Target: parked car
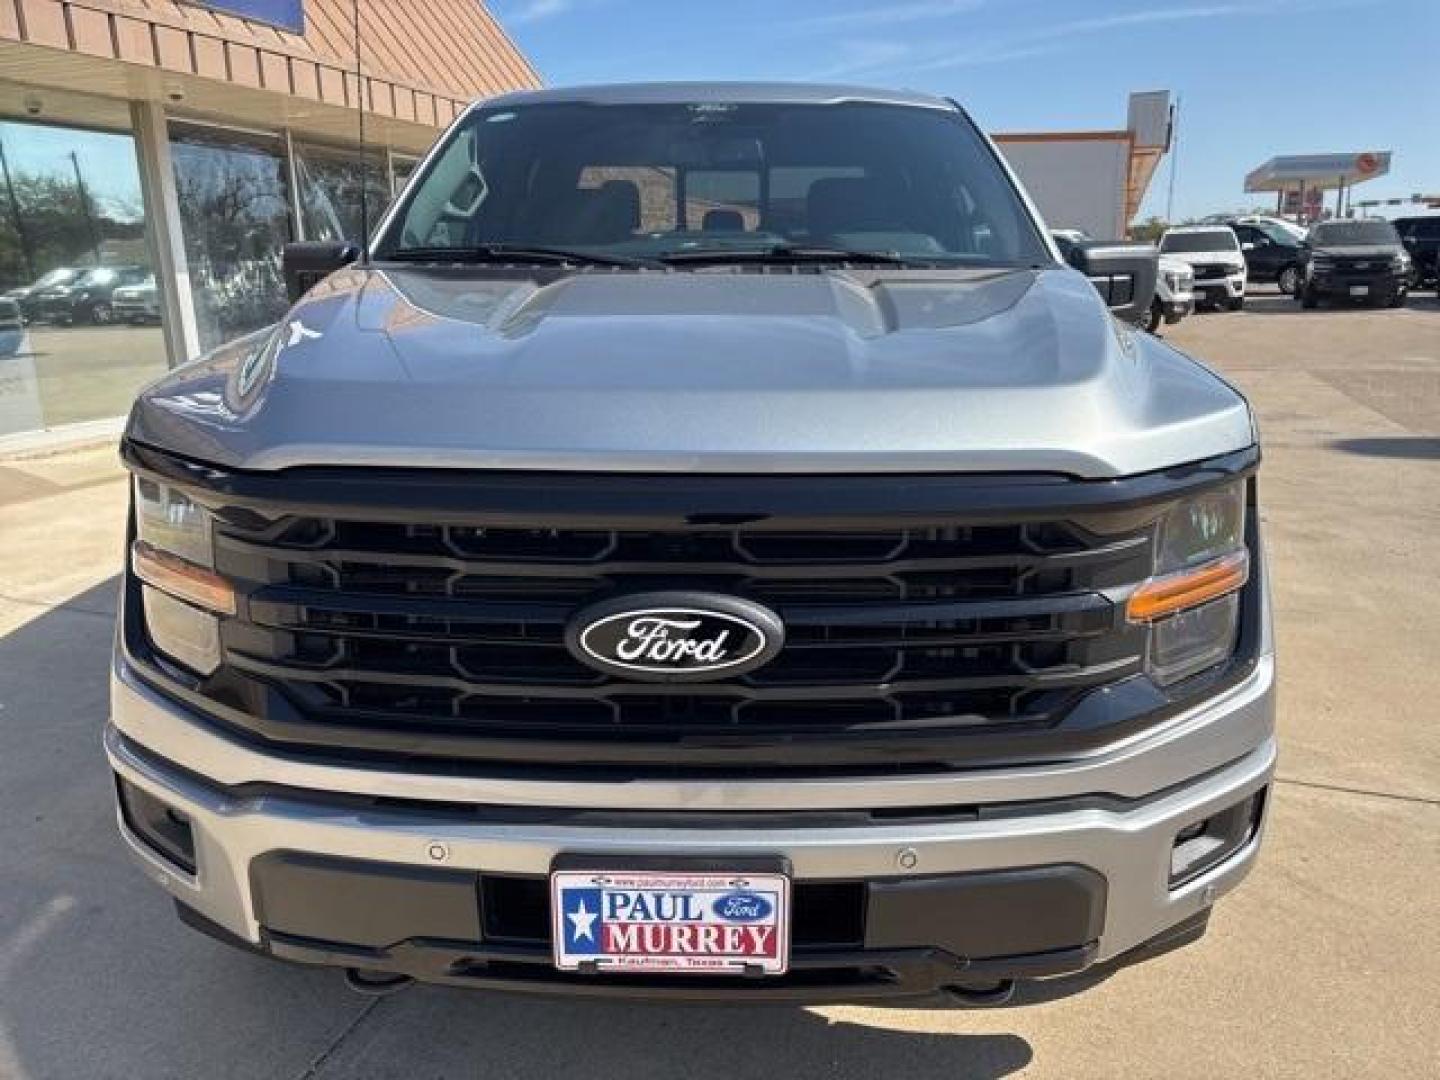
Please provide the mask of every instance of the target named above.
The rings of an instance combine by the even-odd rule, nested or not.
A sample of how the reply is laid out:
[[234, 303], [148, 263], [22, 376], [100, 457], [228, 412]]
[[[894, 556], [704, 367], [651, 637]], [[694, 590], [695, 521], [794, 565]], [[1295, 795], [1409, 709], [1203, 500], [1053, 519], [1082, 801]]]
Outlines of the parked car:
[[1258, 227], [1273, 237], [1281, 237], [1298, 242], [1303, 241], [1308, 233], [1306, 227], [1286, 218], [1267, 215], [1243, 215], [1238, 217], [1224, 220], [1223, 223], [1233, 225], [1240, 224]]
[[22, 316], [27, 322], [34, 321], [41, 317], [41, 295], [56, 289], [64, 289], [88, 272], [88, 268], [63, 266], [54, 268], [29, 285], [13, 288], [4, 294], [8, 298], [14, 300], [20, 305]]
[[111, 295], [110, 306], [114, 320], [133, 324], [158, 323], [161, 319], [156, 278], [151, 274], [138, 283], [116, 287]]
[[1275, 282], [1284, 294], [1293, 295], [1298, 284], [1302, 240], [1285, 230], [1256, 222], [1236, 221], [1230, 225], [1239, 240], [1247, 269], [1247, 281]]
[[1409, 286], [1413, 290], [1430, 284], [1440, 291], [1440, 214], [1435, 215], [1408, 217], [1395, 219], [1391, 222], [1411, 259]]
[[1161, 254], [1188, 263], [1194, 272], [1197, 304], [1222, 305], [1233, 311], [1241, 309], [1244, 304], [1247, 279], [1247, 265], [1235, 232], [1230, 226], [1180, 226], [1169, 229], [1162, 235], [1159, 247]]
[[[449, 127], [358, 263], [353, 243], [287, 245], [282, 266], [293, 305], [277, 324], [176, 369], [140, 393], [121, 444], [133, 481], [105, 743], [124, 842], [189, 925], [258, 954], [346, 969], [352, 984], [387, 992], [415, 979], [532, 993], [797, 1003], [947, 994], [958, 1003], [1003, 1003], [1019, 980], [1133, 963], [1199, 939], [1216, 904], [1256, 863], [1276, 758], [1273, 642], [1256, 478], [1260, 457], [1253, 412], [1238, 390], [1168, 344], [1119, 324], [1142, 315], [1154, 291], [1154, 247], [1103, 241], [1063, 263], [1010, 173], [961, 107], [937, 96], [849, 87], [679, 83], [506, 93], [471, 106]], [[714, 206], [716, 171], [751, 213]]]
[[0, 358], [10, 357], [18, 352], [24, 340], [25, 326], [19, 302], [6, 296], [0, 296]]
[[0, 297], [0, 333], [23, 330], [24, 322], [20, 304], [17, 300], [6, 295]]
[[134, 265], [96, 267], [87, 271], [70, 283], [51, 287], [38, 293], [37, 306], [43, 318], [60, 325], [67, 325], [79, 323], [106, 324], [113, 320], [111, 302], [113, 291], [118, 287], [143, 282], [150, 272], [146, 267]]
[[1297, 298], [1305, 308], [1314, 308], [1323, 300], [1365, 300], [1374, 306], [1401, 307], [1407, 295], [1412, 267], [1411, 259], [1392, 223], [1379, 219], [1321, 221], [1311, 228], [1303, 250], [1301, 282]]

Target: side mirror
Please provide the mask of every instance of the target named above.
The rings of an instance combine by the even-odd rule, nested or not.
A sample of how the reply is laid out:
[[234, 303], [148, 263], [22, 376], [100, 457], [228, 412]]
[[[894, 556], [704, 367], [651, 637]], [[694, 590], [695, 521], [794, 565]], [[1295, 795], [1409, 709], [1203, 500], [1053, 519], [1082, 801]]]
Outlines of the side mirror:
[[1129, 322], [1139, 322], [1149, 311], [1155, 292], [1158, 273], [1158, 249], [1150, 244], [1121, 241], [1088, 241], [1076, 244], [1066, 258], [1070, 264], [1087, 275], [1116, 317]]
[[293, 303], [329, 274], [357, 260], [360, 253], [358, 245], [348, 241], [307, 241], [286, 243], [282, 250], [282, 270], [289, 301]]
[[1241, 244], [1241, 251], [1251, 251], [1255, 249], [1257, 245], [1253, 242], [1245, 242]]

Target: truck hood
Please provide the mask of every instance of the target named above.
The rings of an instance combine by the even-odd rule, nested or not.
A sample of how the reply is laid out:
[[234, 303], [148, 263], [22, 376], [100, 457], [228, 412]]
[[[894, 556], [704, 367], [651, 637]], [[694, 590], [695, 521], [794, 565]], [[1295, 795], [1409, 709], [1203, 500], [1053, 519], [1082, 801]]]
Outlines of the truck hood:
[[357, 268], [340, 272], [317, 287], [277, 325], [178, 369], [143, 392], [129, 419], [129, 438], [204, 462], [253, 471], [312, 465], [375, 465], [596, 471], [785, 472], [1039, 471], [1113, 478], [1243, 449], [1255, 439], [1248, 407], [1239, 394], [1212, 373], [1159, 341], [1116, 324], [1085, 277], [1059, 265], [1041, 270], [757, 271], [753, 268], [676, 272]]

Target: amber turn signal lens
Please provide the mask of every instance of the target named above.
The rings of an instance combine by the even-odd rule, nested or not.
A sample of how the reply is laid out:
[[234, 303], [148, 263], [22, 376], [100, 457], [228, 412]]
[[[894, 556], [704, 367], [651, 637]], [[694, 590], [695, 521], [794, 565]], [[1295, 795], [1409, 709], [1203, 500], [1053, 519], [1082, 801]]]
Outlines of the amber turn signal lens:
[[1248, 580], [1249, 564], [1248, 551], [1241, 550], [1190, 569], [1150, 580], [1139, 587], [1131, 596], [1127, 605], [1127, 618], [1133, 622], [1151, 622], [1224, 596], [1241, 588]]
[[132, 548], [132, 569], [140, 580], [176, 598], [219, 614], [232, 615], [236, 613], [236, 600], [233, 588], [227, 581], [214, 572], [159, 549], [143, 541], [137, 541]]

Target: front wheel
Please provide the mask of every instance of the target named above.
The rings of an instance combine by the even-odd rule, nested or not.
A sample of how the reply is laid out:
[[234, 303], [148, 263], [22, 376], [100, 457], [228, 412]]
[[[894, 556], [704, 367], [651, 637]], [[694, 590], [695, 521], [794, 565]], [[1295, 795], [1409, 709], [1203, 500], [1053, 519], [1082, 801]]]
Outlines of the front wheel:
[[1163, 313], [1161, 304], [1158, 298], [1153, 300], [1148, 312], [1143, 319], [1143, 329], [1153, 334], [1157, 331], [1163, 319]]
[[101, 302], [96, 304], [90, 309], [89, 318], [91, 323], [97, 325], [105, 325], [110, 324], [113, 320], [113, 311], [108, 303]]
[[1314, 287], [1306, 286], [1301, 290], [1300, 296], [1300, 300], [1302, 308], [1309, 309], [1315, 309], [1318, 305], [1318, 296], [1313, 288]]
[[1298, 267], [1292, 264], [1283, 268], [1277, 277], [1277, 284], [1282, 294], [1294, 295], [1299, 284], [1299, 274]]
[[1242, 295], [1227, 298], [1226, 306], [1229, 311], [1240, 311], [1244, 306], [1246, 298]]
[[1404, 306], [1407, 298], [1407, 290], [1402, 288], [1395, 291], [1388, 300], [1386, 306], [1392, 308], [1398, 308]]

